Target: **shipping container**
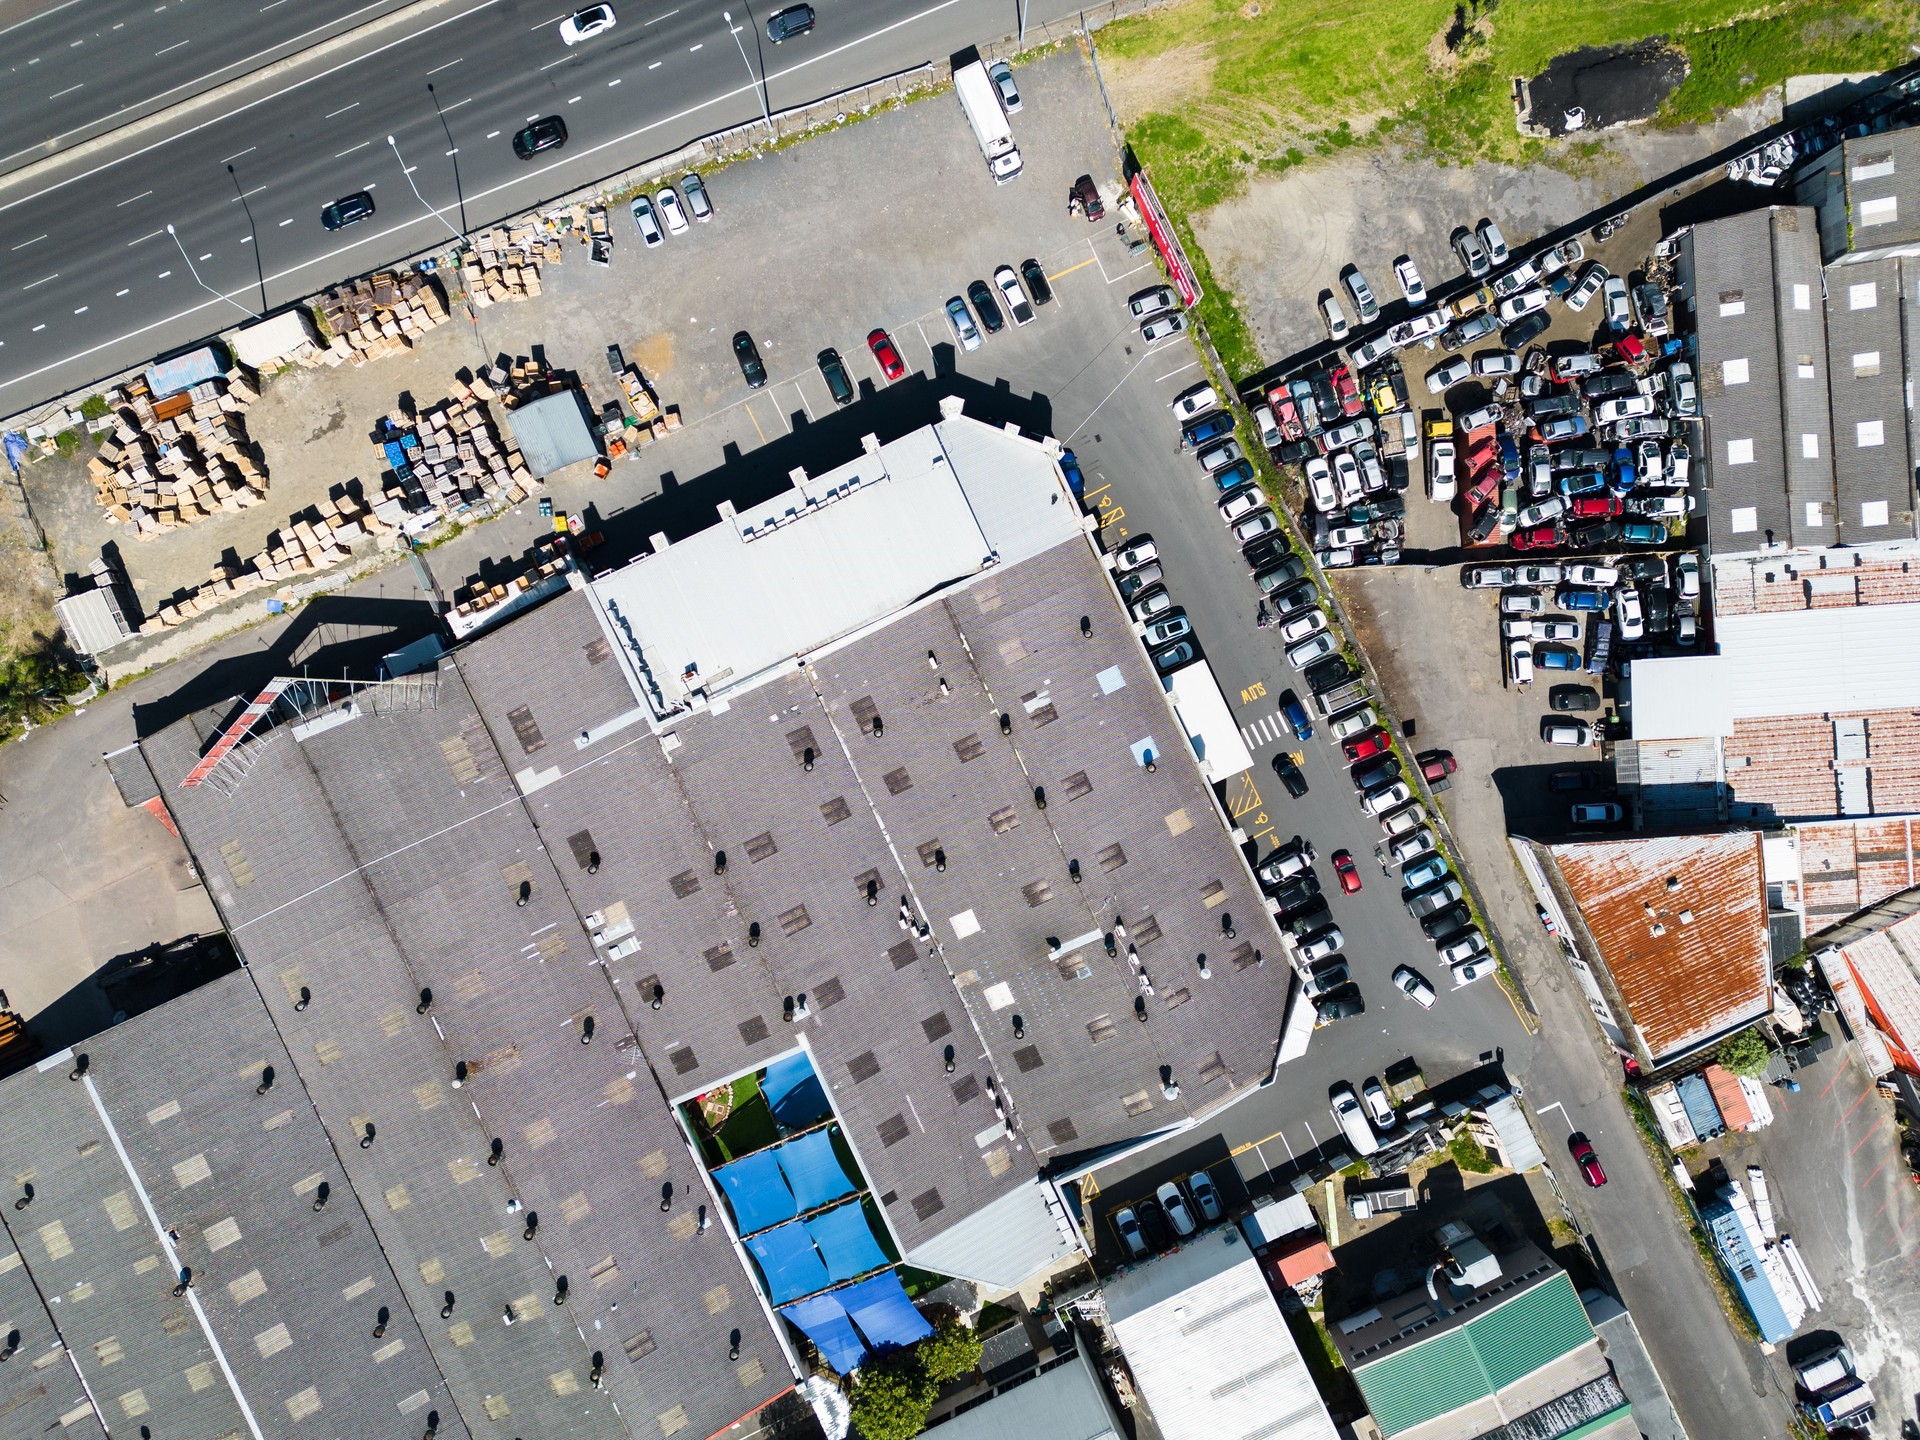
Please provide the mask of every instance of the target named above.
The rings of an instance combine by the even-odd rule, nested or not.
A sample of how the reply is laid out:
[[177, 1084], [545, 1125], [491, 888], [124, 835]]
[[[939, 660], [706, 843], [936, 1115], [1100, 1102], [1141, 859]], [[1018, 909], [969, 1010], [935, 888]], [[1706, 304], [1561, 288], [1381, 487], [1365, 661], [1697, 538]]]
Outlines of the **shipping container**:
[[1724, 1133], [1726, 1128], [1706, 1079], [1697, 1071], [1681, 1077], [1674, 1083], [1696, 1135], [1703, 1141]]

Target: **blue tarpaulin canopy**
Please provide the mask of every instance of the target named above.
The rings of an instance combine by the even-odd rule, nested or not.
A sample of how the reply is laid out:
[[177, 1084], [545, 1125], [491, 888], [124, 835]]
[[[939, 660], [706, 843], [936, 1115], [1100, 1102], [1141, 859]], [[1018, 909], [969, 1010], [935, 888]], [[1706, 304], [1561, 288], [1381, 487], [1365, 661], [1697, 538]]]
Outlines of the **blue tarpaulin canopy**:
[[746, 1243], [760, 1266], [767, 1282], [768, 1293], [776, 1305], [825, 1288], [831, 1283], [825, 1264], [821, 1260], [805, 1227], [797, 1222], [790, 1222], [749, 1238]]
[[834, 1151], [831, 1132], [823, 1130], [807, 1134], [779, 1146], [772, 1153], [776, 1155], [794, 1204], [800, 1214], [816, 1208], [853, 1191], [855, 1187], [845, 1174]]
[[778, 1124], [787, 1131], [803, 1129], [825, 1119], [831, 1112], [824, 1090], [805, 1052], [797, 1051], [771, 1063], [766, 1070], [761, 1089]]
[[892, 1345], [909, 1346], [934, 1332], [908, 1299], [896, 1272], [890, 1270], [882, 1275], [783, 1308], [780, 1313], [804, 1332], [838, 1373], [845, 1374], [866, 1361], [869, 1350]]
[[732, 1205], [740, 1233], [749, 1234], [794, 1218], [799, 1212], [775, 1150], [764, 1150], [713, 1171]]
[[844, 1375], [858, 1368], [865, 1361], [867, 1350], [835, 1296], [829, 1292], [783, 1308], [780, 1313], [803, 1332], [836, 1372]]
[[932, 1327], [920, 1314], [907, 1296], [897, 1273], [890, 1271], [834, 1292], [851, 1319], [872, 1347], [912, 1345], [934, 1333]]
[[824, 1261], [832, 1281], [840, 1282], [888, 1265], [889, 1261], [874, 1237], [861, 1202], [857, 1200], [820, 1214], [805, 1222], [805, 1227]]

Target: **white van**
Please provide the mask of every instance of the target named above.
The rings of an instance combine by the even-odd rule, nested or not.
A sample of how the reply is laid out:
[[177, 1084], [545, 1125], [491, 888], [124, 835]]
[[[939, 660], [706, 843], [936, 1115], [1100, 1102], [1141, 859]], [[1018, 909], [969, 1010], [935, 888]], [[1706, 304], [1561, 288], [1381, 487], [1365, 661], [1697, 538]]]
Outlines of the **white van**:
[[1330, 1109], [1344, 1135], [1359, 1157], [1370, 1156], [1379, 1150], [1379, 1142], [1356, 1093], [1349, 1083], [1342, 1081], [1330, 1090]]

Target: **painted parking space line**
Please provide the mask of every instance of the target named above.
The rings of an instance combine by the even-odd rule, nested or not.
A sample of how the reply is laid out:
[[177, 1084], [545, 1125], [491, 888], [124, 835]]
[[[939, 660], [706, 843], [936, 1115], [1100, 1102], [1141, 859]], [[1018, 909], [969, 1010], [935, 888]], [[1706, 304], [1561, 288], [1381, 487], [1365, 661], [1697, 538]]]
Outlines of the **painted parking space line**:
[[1173, 378], [1199, 366], [1200, 362], [1196, 357], [1188, 363], [1157, 377], [1153, 383], [1160, 383]]
[[1097, 263], [1097, 255], [1092, 255], [1087, 259], [1079, 262], [1047, 277], [1050, 283], [1056, 283], [1063, 278], [1089, 266]]
[[811, 423], [817, 418], [808, 400], [805, 391], [805, 387], [800, 376], [796, 376], [792, 382], [804, 411]]
[[751, 397], [743, 403], [742, 408], [752, 423], [762, 445], [766, 444], [766, 436], [752, 410]]

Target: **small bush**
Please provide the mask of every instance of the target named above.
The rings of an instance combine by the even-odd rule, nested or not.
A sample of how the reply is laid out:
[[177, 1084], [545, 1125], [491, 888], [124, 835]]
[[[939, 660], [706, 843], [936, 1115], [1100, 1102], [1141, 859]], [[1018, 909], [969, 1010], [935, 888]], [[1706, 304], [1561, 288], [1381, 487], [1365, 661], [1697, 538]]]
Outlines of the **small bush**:
[[109, 413], [109, 407], [104, 395], [96, 394], [86, 398], [79, 407], [79, 412], [83, 418], [89, 421], [101, 419]]
[[1737, 1076], [1757, 1078], [1764, 1074], [1771, 1054], [1758, 1028], [1750, 1028], [1731, 1037], [1721, 1045], [1716, 1053], [1717, 1062], [1729, 1072]]
[[1464, 1172], [1479, 1174], [1490, 1174], [1497, 1168], [1485, 1150], [1466, 1129], [1462, 1128], [1448, 1146], [1449, 1153], [1457, 1166]]
[[975, 1331], [959, 1321], [954, 1320], [940, 1326], [932, 1336], [922, 1341], [916, 1348], [926, 1375], [937, 1384], [946, 1384], [970, 1374], [977, 1369], [983, 1349], [983, 1341]]

